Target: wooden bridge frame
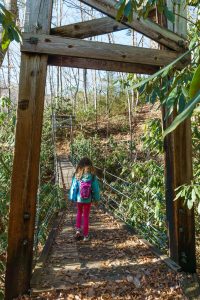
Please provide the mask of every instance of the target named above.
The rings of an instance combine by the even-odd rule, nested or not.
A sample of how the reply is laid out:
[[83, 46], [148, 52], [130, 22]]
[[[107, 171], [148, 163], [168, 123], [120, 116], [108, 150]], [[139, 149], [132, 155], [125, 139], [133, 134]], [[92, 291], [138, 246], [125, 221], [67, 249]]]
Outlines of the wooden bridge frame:
[[[172, 61], [184, 51], [185, 41], [183, 37], [159, 25], [148, 19], [139, 19], [135, 13], [130, 24], [123, 18], [121, 24], [115, 21], [116, 11], [115, 0], [80, 0], [84, 3], [102, 12], [109, 17], [60, 27], [51, 30], [52, 0], [29, 1], [31, 9], [27, 11], [25, 31], [22, 48], [21, 64], [17, 118], [15, 148], [12, 179], [8, 239], [8, 250], [6, 274], [6, 299], [9, 300], [21, 294], [27, 293], [30, 288], [30, 282], [32, 271], [33, 247], [36, 205], [41, 137], [47, 64], [51, 65], [117, 71], [146, 74], [151, 74], [164, 65]], [[183, 207], [181, 199], [175, 202], [175, 187], [188, 182], [192, 179], [192, 163], [191, 130], [190, 121], [187, 120], [165, 139], [165, 153], [167, 217], [169, 236], [170, 257], [180, 264], [183, 270], [194, 273], [196, 268], [195, 253], [195, 242], [194, 211]], [[81, 40], [84, 38], [124, 29], [128, 27], [132, 28], [164, 46], [164, 50], [147, 49], [121, 45], [117, 45]], [[182, 68], [186, 62], [182, 60], [176, 67]], [[179, 19], [176, 24], [178, 26]]]

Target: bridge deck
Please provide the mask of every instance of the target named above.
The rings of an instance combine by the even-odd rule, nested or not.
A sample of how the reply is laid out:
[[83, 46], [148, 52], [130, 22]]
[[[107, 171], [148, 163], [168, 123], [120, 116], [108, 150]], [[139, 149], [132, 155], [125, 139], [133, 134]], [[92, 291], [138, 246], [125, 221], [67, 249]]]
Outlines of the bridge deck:
[[[76, 210], [74, 204], [69, 204], [65, 212], [56, 237], [45, 265], [40, 266], [40, 271], [37, 276], [33, 276], [32, 287], [32, 297], [39, 299], [73, 299], [77, 300], [84, 299], [145, 299], [149, 300], [162, 299], [185, 299], [179, 286], [178, 276], [176, 272], [172, 271], [160, 258], [156, 257], [142, 241], [132, 234], [119, 222], [99, 208], [92, 207], [90, 221], [90, 232], [91, 238], [89, 242], [76, 241], [74, 237], [74, 223]], [[72, 167], [69, 171], [69, 164], [65, 162], [65, 167], [68, 166], [68, 174], [73, 174]]]

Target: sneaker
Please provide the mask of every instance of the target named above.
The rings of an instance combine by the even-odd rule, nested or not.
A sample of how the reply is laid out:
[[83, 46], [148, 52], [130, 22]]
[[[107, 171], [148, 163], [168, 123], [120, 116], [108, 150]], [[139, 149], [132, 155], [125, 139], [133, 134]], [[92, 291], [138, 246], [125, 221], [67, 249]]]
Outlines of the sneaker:
[[76, 239], [80, 239], [81, 237], [81, 230], [77, 229], [76, 232], [75, 237]]
[[83, 241], [89, 241], [89, 236], [84, 236]]

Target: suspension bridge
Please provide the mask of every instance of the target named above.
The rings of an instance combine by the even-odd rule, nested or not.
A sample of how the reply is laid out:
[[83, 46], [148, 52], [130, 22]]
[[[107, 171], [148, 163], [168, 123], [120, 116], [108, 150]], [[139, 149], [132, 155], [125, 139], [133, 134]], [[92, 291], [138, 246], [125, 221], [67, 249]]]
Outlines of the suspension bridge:
[[[52, 176], [44, 181], [40, 173], [36, 209], [36, 218], [35, 222], [33, 272], [30, 287], [30, 299], [114, 299], [197, 299], [200, 292], [197, 276], [191, 276], [189, 280], [181, 271], [181, 267], [167, 256], [167, 234], [164, 226], [156, 225], [155, 218], [155, 213], [150, 204], [151, 200], [151, 194], [145, 206], [131, 196], [134, 190], [142, 194], [142, 188], [139, 181], [134, 183], [109, 172], [106, 168], [95, 167], [101, 189], [101, 199], [99, 207], [92, 207], [90, 222], [90, 242], [76, 241], [75, 234], [76, 204], [68, 200], [68, 193], [76, 165], [83, 154], [73, 147], [73, 135], [74, 119], [70, 116], [58, 116], [52, 111], [51, 123], [52, 127], [51, 138], [53, 147], [52, 151], [54, 166]], [[57, 147], [59, 139], [57, 135], [59, 129], [70, 134], [71, 152], [63, 154], [57, 154]], [[134, 204], [134, 208], [131, 212], [135, 226], [130, 221], [129, 215], [131, 207], [126, 205], [127, 201]], [[90, 142], [88, 153], [92, 154], [92, 146]], [[155, 174], [146, 174], [150, 177]]]
[[[101, 208], [92, 207], [90, 231], [91, 239], [89, 242], [78, 241], [74, 238], [75, 230], [75, 221], [76, 211], [74, 203], [67, 202], [67, 207], [59, 213], [42, 253], [35, 266], [31, 283], [31, 293], [32, 297], [56, 297], [53, 299], [157, 299], [183, 299], [184, 296], [180, 288], [180, 279], [176, 272], [180, 270], [180, 267], [153, 247], [145, 240], [139, 237], [123, 222], [119, 219], [114, 218], [108, 211], [108, 200], [102, 199]], [[74, 167], [67, 156], [66, 157], [59, 157], [59, 174], [60, 184], [66, 197], [72, 177], [74, 171]]]
[[[55, 168], [58, 172], [56, 176], [59, 186], [62, 190], [62, 196], [66, 202], [66, 206], [59, 209], [59, 199], [54, 199], [40, 222], [42, 208], [38, 200], [38, 214], [35, 235], [35, 264], [32, 277], [30, 298], [39, 299], [83, 299], [187, 299], [185, 295], [190, 296], [198, 295], [199, 288], [194, 277], [190, 279], [189, 289], [187, 280], [179, 272], [182, 268], [142, 237], [136, 234], [134, 229], [125, 223], [126, 219], [125, 211], [112, 215], [119, 207], [122, 199], [130, 197], [112, 186], [107, 179], [107, 175], [125, 184], [132, 184], [106, 170], [96, 169], [97, 173], [101, 172], [100, 182], [102, 198], [99, 207], [92, 207], [90, 222], [90, 242], [76, 241], [75, 233], [76, 204], [69, 201], [67, 197], [77, 159], [76, 156], [56, 155], [55, 162]], [[38, 254], [39, 245], [42, 241], [42, 232], [44, 228], [49, 229], [42, 252]], [[40, 189], [38, 199], [43, 196], [44, 191]], [[56, 131], [53, 134], [56, 141]], [[53, 129], [57, 128], [54, 122]], [[192, 286], [192, 292], [188, 291]], [[152, 233], [153, 237], [153, 228], [151, 228]]]
[[[134, 13], [132, 22], [128, 22], [127, 18], [122, 18], [123, 25], [139, 32], [162, 46], [158, 49], [109, 44], [84, 39], [121, 29], [113, 22], [107, 22], [101, 17], [97, 24], [93, 19], [90, 23], [72, 24], [51, 29], [53, 0], [27, 1], [25, 32], [23, 36], [18, 108], [17, 113], [15, 148], [12, 177], [8, 237], [8, 244], [5, 287], [5, 299], [10, 300], [28, 292], [32, 287], [32, 296], [41, 299], [161, 299], [185, 299], [179, 284], [184, 274], [178, 275], [179, 267], [166, 256], [152, 254], [153, 247], [125, 227], [124, 223], [126, 214], [130, 211], [123, 206], [130, 195], [107, 179], [116, 175], [108, 174], [108, 170], [99, 170], [103, 176], [99, 176], [102, 190], [102, 207], [93, 209], [91, 217], [91, 240], [87, 243], [75, 241], [73, 237], [74, 219], [75, 215], [74, 208], [66, 199], [76, 157], [71, 157], [72, 165], [66, 157], [58, 157], [54, 150], [54, 174], [46, 178], [40, 178], [38, 187], [38, 175], [40, 171], [40, 152], [46, 76], [47, 65], [136, 73], [156, 76], [163, 72], [162, 67], [182, 69], [190, 62], [187, 49], [187, 11], [184, 4], [174, 5], [173, 9], [179, 9], [183, 19], [177, 14], [174, 25], [170, 23], [167, 29], [162, 15], [153, 10], [151, 19], [141, 19]], [[187, 208], [180, 197], [175, 202], [176, 188], [192, 180], [192, 148], [190, 119], [184, 121], [176, 130], [165, 138], [165, 160], [166, 216], [168, 233], [168, 242], [165, 233], [159, 233], [159, 228], [152, 223], [153, 215], [147, 200], [146, 208], [149, 213], [147, 223], [142, 213], [136, 219], [137, 228], [151, 238], [156, 234], [156, 244], [163, 244], [164, 250], [169, 250], [170, 257], [180, 265], [182, 270], [192, 273], [196, 271], [194, 211]], [[113, 19], [118, 15], [115, 0], [80, 0], [84, 3]], [[199, 283], [194, 280], [194, 284], [190, 290], [197, 299]], [[168, 127], [170, 121], [164, 117], [167, 107], [163, 107], [164, 128]], [[114, 182], [121, 181], [121, 187], [130, 184], [115, 176]], [[76, 28], [84, 28], [83, 34], [77, 33]], [[114, 207], [115, 217], [108, 212]], [[54, 128], [51, 141], [55, 145]], [[139, 212], [140, 202], [134, 213]], [[99, 32], [99, 24], [105, 25]], [[153, 19], [153, 15], [158, 17], [156, 23]], [[132, 189], [139, 188], [136, 184]], [[32, 285], [30, 284], [33, 270]]]

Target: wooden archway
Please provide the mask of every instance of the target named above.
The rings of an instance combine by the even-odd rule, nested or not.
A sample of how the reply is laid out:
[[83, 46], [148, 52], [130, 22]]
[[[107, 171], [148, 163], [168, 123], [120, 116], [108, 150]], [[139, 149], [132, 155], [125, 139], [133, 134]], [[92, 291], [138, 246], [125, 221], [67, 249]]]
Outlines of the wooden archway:
[[[9, 300], [27, 292], [30, 287], [30, 281], [32, 270], [33, 246], [39, 166], [39, 162], [46, 76], [47, 64], [52, 65], [107, 70], [146, 74], [152, 74], [161, 67], [169, 63], [179, 56], [184, 50], [185, 41], [183, 37], [159, 25], [148, 19], [140, 21], [135, 13], [131, 24], [125, 21], [121, 24], [113, 20], [116, 15], [115, 0], [85, 0], [80, 2], [85, 3], [109, 16], [101, 19], [50, 29], [53, 0], [36, 0], [28, 2], [30, 6], [27, 10], [25, 33], [23, 39], [19, 91], [14, 161], [13, 166], [8, 238], [8, 250], [6, 276], [6, 299]], [[170, 248], [170, 255], [185, 271], [194, 272], [196, 267], [195, 258], [195, 249], [194, 212], [182, 206], [182, 200], [174, 202], [175, 194], [175, 188], [190, 181], [192, 177], [192, 162], [190, 121], [187, 120], [165, 139], [166, 183], [167, 217], [168, 221]], [[123, 29], [127, 27], [131, 27], [166, 47], [169, 50], [160, 50], [140, 48], [131, 46], [113, 45], [103, 43], [81, 40], [83, 38]], [[182, 61], [176, 66], [180, 68], [184, 67], [186, 61]]]

